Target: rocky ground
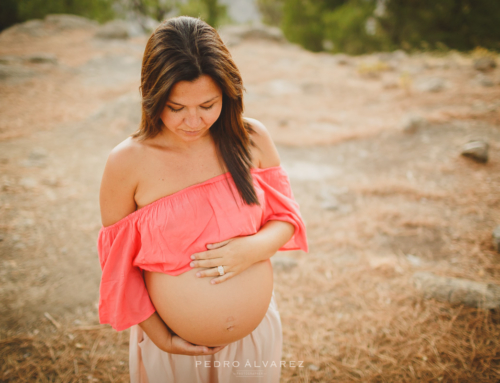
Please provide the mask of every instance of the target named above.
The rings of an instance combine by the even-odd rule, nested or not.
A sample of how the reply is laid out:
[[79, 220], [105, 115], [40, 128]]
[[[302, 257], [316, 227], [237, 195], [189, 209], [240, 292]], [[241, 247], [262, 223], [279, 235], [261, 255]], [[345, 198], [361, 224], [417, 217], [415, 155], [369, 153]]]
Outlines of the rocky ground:
[[[495, 291], [500, 275], [500, 259], [492, 240], [492, 232], [500, 223], [500, 69], [489, 65], [499, 58], [477, 49], [475, 56], [457, 53], [409, 55], [399, 52], [354, 57], [308, 52], [279, 38], [275, 33], [240, 29], [221, 31], [246, 82], [245, 115], [263, 121], [275, 140], [307, 226], [310, 253], [291, 252], [275, 255], [275, 290], [284, 328], [284, 361], [303, 360], [305, 368], [285, 367], [282, 382], [354, 382], [495, 381], [499, 379], [500, 324], [498, 296], [486, 294], [491, 309], [475, 308], [462, 304], [486, 304], [461, 298], [464, 294], [430, 292], [415, 276], [416, 272], [455, 279], [433, 282], [434, 289], [443, 289], [444, 284], [477, 282], [476, 291]], [[128, 331], [119, 333], [98, 324], [97, 308], [100, 269], [95, 248], [100, 224], [97, 189], [108, 152], [137, 128], [140, 117], [139, 75], [146, 36], [122, 30], [112, 38], [93, 22], [57, 17], [16, 26], [0, 34], [0, 289], [0, 381], [127, 381]], [[488, 162], [478, 162], [461, 155], [462, 146], [472, 139], [488, 142]]]

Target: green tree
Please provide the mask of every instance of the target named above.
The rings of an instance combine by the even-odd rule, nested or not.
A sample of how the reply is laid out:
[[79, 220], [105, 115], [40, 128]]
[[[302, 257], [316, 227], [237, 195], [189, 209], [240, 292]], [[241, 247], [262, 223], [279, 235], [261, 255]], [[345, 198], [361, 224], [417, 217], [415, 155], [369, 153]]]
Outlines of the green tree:
[[18, 7], [17, 0], [2, 0], [0, 3], [0, 31], [20, 21], [18, 13]]
[[276, 26], [280, 26], [282, 21], [284, 0], [257, 0], [257, 5], [261, 15], [262, 15], [262, 21], [266, 24]]
[[229, 17], [227, 13], [227, 6], [219, 4], [217, 0], [189, 0], [187, 3], [178, 5], [180, 14], [183, 15], [195, 17], [199, 17], [215, 28], [219, 26], [230, 22]]
[[297, 43], [312, 51], [319, 51], [323, 50], [323, 42], [325, 39], [325, 33], [326, 23], [325, 14], [330, 12], [347, 3], [350, 0], [326, 0], [322, 1], [306, 0], [283, 0], [281, 8], [281, 28], [285, 36], [292, 42]]
[[[336, 52], [344, 52], [350, 54], [362, 54], [368, 52], [384, 50], [390, 49], [391, 45], [384, 31], [377, 25], [377, 21], [373, 16], [375, 6], [374, 2], [356, 0], [352, 0], [330, 11], [326, 11], [323, 16], [324, 32], [324, 38], [334, 44], [332, 49], [329, 50]], [[367, 27], [368, 21], [371, 21], [374, 29], [370, 32]]]
[[[428, 48], [433, 49], [441, 49], [445, 47], [461, 50], [470, 50], [477, 46], [482, 46], [489, 49], [500, 50], [500, 0], [336, 0], [258, 0], [259, 8], [266, 23], [280, 26], [288, 40], [299, 44], [312, 51], [320, 51], [326, 47], [330, 50], [352, 53], [362, 53], [377, 50], [391, 50], [395, 48], [412, 49]], [[384, 4], [385, 11], [382, 16], [373, 14], [377, 3]], [[332, 43], [333, 49], [327, 47]]]
[[176, 1], [174, 0], [121, 0], [121, 6], [127, 11], [132, 11], [152, 18], [159, 21], [162, 21], [166, 14], [174, 9]]
[[388, 0], [385, 15], [378, 20], [394, 44], [409, 49], [419, 49], [425, 46], [434, 49], [444, 45], [450, 48], [461, 50], [469, 50], [477, 46], [481, 46], [491, 49], [500, 50], [500, 1], [493, 0]]
[[321, 18], [321, 12], [323, 8], [322, 2], [303, 0], [286, 0], [283, 6], [283, 13], [281, 27], [286, 38], [290, 41], [301, 45], [313, 51], [321, 51], [323, 38], [323, 26]]
[[101, 22], [108, 20], [113, 18], [114, 14], [112, 7], [113, 0], [0, 0], [0, 29], [4, 29], [16, 23], [25, 21], [30, 19], [43, 18], [48, 14], [56, 14], [63, 13], [74, 14], [94, 19]]

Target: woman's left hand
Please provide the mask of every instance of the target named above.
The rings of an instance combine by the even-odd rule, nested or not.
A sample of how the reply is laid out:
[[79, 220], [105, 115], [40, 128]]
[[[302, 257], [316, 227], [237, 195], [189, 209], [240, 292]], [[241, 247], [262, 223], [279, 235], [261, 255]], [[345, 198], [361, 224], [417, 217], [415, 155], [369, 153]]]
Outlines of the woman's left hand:
[[[191, 256], [192, 261], [189, 265], [194, 268], [208, 268], [205, 270], [201, 270], [196, 273], [196, 277], [217, 277], [211, 280], [211, 284], [217, 284], [225, 281], [244, 271], [258, 260], [253, 257], [258, 250], [254, 247], [255, 243], [252, 240], [252, 235], [248, 236], [233, 238], [217, 243], [207, 245], [208, 250], [203, 252], [195, 253]], [[224, 275], [220, 276], [217, 266], [223, 266], [224, 270]]]

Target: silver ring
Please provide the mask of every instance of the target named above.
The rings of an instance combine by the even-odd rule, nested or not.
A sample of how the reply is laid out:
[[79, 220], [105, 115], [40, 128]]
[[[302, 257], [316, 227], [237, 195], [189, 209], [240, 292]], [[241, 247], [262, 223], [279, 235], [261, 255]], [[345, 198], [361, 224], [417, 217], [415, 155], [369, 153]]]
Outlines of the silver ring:
[[219, 275], [222, 276], [225, 274], [224, 267], [222, 266], [218, 266]]

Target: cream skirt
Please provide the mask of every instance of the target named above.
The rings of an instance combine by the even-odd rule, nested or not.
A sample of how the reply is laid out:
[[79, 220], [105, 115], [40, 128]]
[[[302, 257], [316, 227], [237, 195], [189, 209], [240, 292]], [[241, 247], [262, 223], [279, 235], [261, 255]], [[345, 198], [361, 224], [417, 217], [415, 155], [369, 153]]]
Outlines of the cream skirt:
[[130, 333], [130, 341], [129, 362], [131, 383], [231, 383], [235, 382], [248, 383], [279, 383], [281, 370], [282, 342], [282, 330], [280, 317], [274, 297], [274, 290], [267, 313], [263, 320], [255, 330], [244, 338], [230, 344], [214, 355], [200, 356], [194, 356], [171, 354], [160, 350], [148, 337], [137, 324], [132, 327]]

